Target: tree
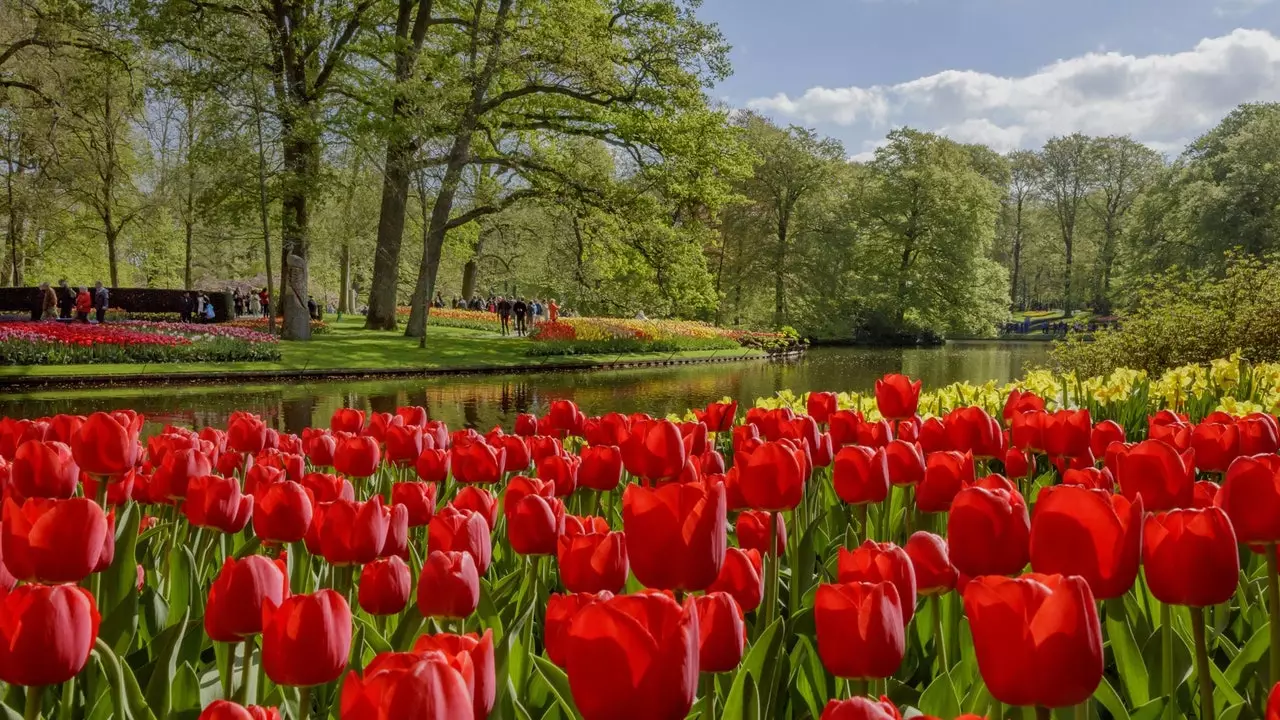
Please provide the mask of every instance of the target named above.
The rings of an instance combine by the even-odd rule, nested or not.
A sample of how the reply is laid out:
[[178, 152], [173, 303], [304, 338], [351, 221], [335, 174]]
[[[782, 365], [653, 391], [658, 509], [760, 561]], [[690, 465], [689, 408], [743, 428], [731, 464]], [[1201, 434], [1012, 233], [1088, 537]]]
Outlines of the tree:
[[1123, 232], [1125, 220], [1135, 201], [1161, 167], [1162, 162], [1158, 153], [1128, 137], [1112, 136], [1095, 139], [1092, 151], [1096, 165], [1096, 192], [1085, 200], [1102, 225], [1103, 235], [1099, 251], [1099, 261], [1102, 266], [1097, 285], [1094, 290], [1094, 306], [1098, 309], [1109, 308], [1112, 278], [1120, 237]]
[[770, 225], [773, 245], [771, 260], [774, 291], [773, 324], [778, 329], [787, 322], [786, 284], [789, 270], [790, 251], [794, 240], [794, 222], [797, 208], [819, 191], [832, 176], [835, 164], [843, 159], [844, 152], [840, 142], [830, 138], [820, 138], [814, 131], [793, 126], [784, 130], [755, 114], [745, 112], [737, 121], [747, 145], [758, 158], [752, 175], [741, 184], [740, 191], [758, 206], [758, 216]]
[[1022, 268], [1022, 256], [1027, 236], [1029, 206], [1035, 198], [1039, 186], [1041, 169], [1039, 157], [1031, 151], [1016, 151], [1007, 156], [1010, 172], [1009, 181], [1003, 209], [1009, 234], [1010, 288], [1010, 296], [1016, 306], [1018, 304], [1019, 290]]
[[1051, 138], [1039, 154], [1043, 170], [1041, 177], [1041, 191], [1050, 203], [1056, 218], [1064, 251], [1063, 297], [1064, 313], [1069, 317], [1074, 309], [1073, 280], [1073, 265], [1079, 208], [1095, 185], [1097, 173], [1092, 141], [1084, 135], [1077, 133], [1069, 136]]

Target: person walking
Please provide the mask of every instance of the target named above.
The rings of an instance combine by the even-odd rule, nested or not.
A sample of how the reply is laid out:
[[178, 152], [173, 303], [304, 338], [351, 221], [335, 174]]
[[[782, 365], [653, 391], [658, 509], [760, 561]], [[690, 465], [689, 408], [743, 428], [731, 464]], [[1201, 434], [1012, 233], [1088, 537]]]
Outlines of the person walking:
[[181, 297], [180, 304], [180, 321], [185, 324], [191, 322], [194, 309], [195, 301], [194, 293], [186, 293], [184, 292]]
[[58, 316], [58, 300], [55, 292], [47, 281], [40, 284], [41, 300], [41, 312], [39, 317], [44, 320], [56, 320]]
[[81, 287], [76, 297], [75, 308], [76, 314], [75, 321], [81, 323], [89, 324], [89, 314], [93, 308], [93, 299], [87, 287]]
[[549, 300], [547, 307], [549, 322], [554, 323], [558, 321], [559, 313], [560, 309], [555, 299], [553, 298]]
[[94, 302], [94, 306], [96, 310], [96, 319], [99, 324], [105, 323], [105, 315], [109, 305], [109, 291], [100, 280], [95, 283]]
[[532, 326], [538, 324], [541, 320], [542, 306], [539, 300], [535, 298], [531, 301], [530, 308], [530, 325]]
[[512, 303], [504, 297], [498, 299], [497, 308], [500, 319], [501, 333], [504, 337], [510, 334], [510, 318], [512, 310]]
[[212, 323], [215, 317], [215, 309], [207, 296], [201, 295], [203, 310], [203, 322]]
[[263, 316], [266, 316], [269, 311], [270, 313], [270, 296], [266, 288], [263, 288], [259, 293], [259, 302]]
[[522, 298], [516, 300], [512, 308], [516, 321], [516, 331], [518, 335], [523, 336], [526, 332], [526, 317], [529, 308], [527, 303]]
[[74, 288], [70, 287], [66, 278], [59, 280], [58, 299], [58, 303], [61, 319], [70, 319], [72, 316], [72, 312], [77, 300], [77, 294]]

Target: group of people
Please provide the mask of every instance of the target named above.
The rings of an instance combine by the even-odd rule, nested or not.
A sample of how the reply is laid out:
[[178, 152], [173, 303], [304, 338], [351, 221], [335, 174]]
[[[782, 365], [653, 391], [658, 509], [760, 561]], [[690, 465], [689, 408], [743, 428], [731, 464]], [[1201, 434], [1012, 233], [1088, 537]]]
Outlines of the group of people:
[[467, 309], [479, 311], [487, 311], [498, 315], [501, 323], [501, 334], [510, 335], [513, 331], [522, 337], [532, 330], [532, 326], [542, 322], [557, 322], [561, 309], [554, 298], [544, 302], [539, 299], [510, 298], [503, 296], [493, 296], [484, 302], [477, 296], [473, 296], [469, 301], [455, 297], [452, 304], [455, 309]]
[[216, 316], [214, 305], [204, 292], [193, 291], [183, 295], [180, 315], [181, 323], [210, 323], [214, 321]]
[[56, 290], [47, 282], [40, 284], [38, 297], [32, 308], [32, 320], [72, 320], [83, 323], [90, 323], [90, 313], [95, 315], [96, 322], [103, 323], [109, 304], [109, 290], [98, 280], [92, 290], [86, 286], [82, 286], [77, 289], [69, 285], [67, 279], [61, 279]]
[[265, 309], [270, 307], [270, 295], [267, 289], [263, 288], [256, 292], [251, 290], [242, 292], [238, 288], [233, 290], [233, 300], [234, 310], [237, 317], [246, 315], [250, 316], [265, 315]]

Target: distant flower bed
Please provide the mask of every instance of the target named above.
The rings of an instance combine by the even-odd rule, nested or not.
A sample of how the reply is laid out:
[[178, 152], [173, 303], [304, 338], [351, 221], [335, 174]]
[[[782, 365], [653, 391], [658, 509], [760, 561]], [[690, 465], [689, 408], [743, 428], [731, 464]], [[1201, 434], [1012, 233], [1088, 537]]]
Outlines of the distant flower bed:
[[530, 355], [588, 354], [625, 352], [664, 352], [729, 349], [744, 347], [780, 352], [798, 347], [799, 340], [794, 333], [761, 333], [730, 330], [695, 321], [576, 317], [561, 319], [553, 323], [542, 323], [534, 327], [531, 337], [536, 343], [529, 351]]
[[141, 321], [178, 323], [181, 319], [180, 314], [173, 312], [140, 312], [128, 311], [117, 308], [109, 308], [106, 314], [106, 319], [110, 322], [115, 322], [135, 320]]
[[[220, 327], [241, 328], [267, 334], [268, 328], [267, 317], [258, 316], [252, 317], [243, 317], [224, 323], [215, 326]], [[323, 320], [310, 320], [312, 335], [320, 335], [327, 334], [331, 328]], [[277, 317], [275, 323], [277, 334], [283, 322], [282, 318]]]
[[120, 323], [94, 324], [47, 322], [0, 322], [0, 365], [184, 362], [269, 361], [281, 358], [275, 337], [247, 329], [220, 325], [198, 325], [137, 321], [127, 321]]
[[[484, 311], [479, 311], [448, 308], [432, 308], [428, 316], [428, 325], [468, 329], [493, 332], [500, 332], [501, 326], [497, 314]], [[403, 306], [398, 308], [398, 315], [406, 317], [410, 314], [411, 308]]]

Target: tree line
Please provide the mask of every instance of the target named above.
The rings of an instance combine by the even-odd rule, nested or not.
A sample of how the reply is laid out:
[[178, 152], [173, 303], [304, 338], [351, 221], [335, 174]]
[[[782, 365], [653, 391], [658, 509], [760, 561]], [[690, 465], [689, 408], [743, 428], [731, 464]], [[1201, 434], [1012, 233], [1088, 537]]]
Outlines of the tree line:
[[1269, 176], [1280, 151], [1280, 107], [1244, 105], [1171, 160], [1127, 137], [1060, 136], [1037, 150], [1003, 154], [911, 129], [893, 130], [868, 162], [852, 162], [838, 141], [710, 101], [710, 89], [729, 73], [727, 42], [689, 0], [16, 0], [0, 8], [0, 222], [5, 228], [4, 281], [15, 286], [68, 275], [78, 284], [104, 275], [114, 286], [217, 287], [237, 280], [268, 287], [279, 302], [284, 338], [308, 338], [307, 297], [367, 316], [367, 326], [423, 338], [430, 300], [496, 293], [551, 297], [585, 313], [687, 317], [750, 328], [792, 325], [813, 336], [844, 337], [856, 332], [987, 334], [1015, 308], [1089, 308], [1104, 314], [1126, 303], [1148, 278], [1180, 266], [1215, 265], [1233, 247], [1263, 258], [1275, 244], [1277, 196]]

